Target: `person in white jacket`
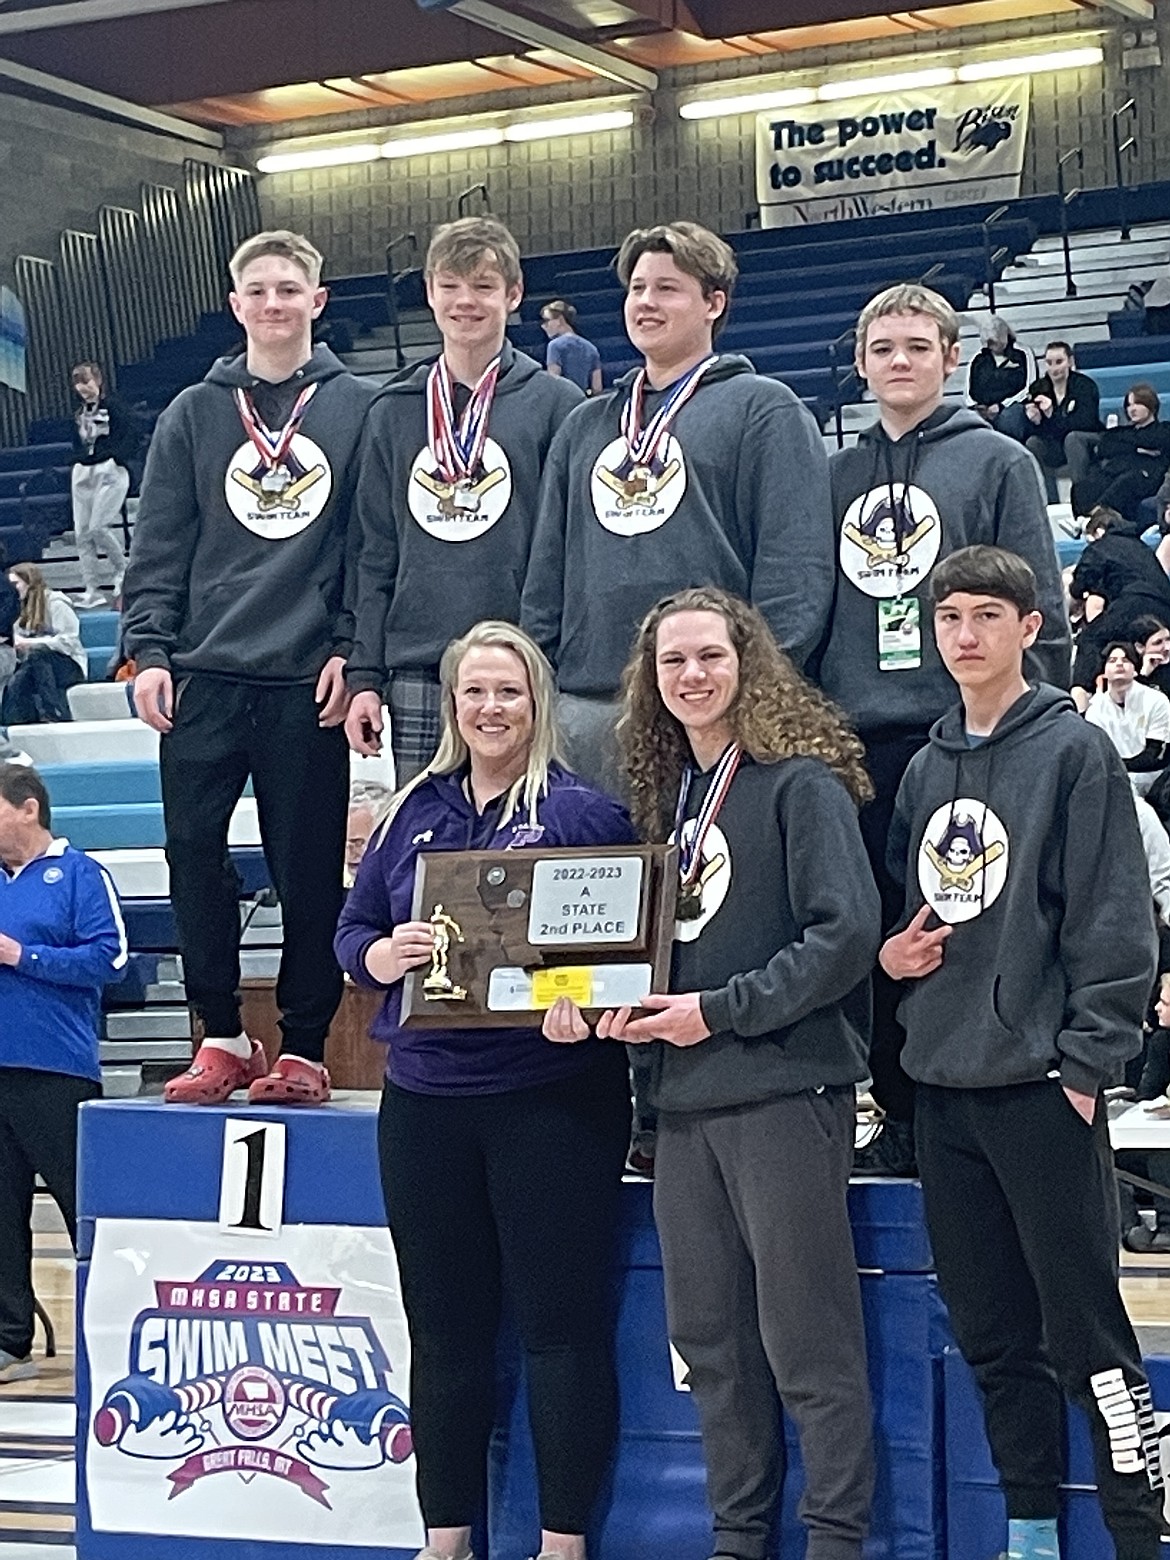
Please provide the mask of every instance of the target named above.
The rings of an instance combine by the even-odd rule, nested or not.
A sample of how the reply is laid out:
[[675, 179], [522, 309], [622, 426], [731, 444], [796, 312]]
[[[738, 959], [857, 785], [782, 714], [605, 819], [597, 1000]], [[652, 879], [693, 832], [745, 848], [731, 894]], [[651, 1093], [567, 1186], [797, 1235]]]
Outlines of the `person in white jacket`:
[[19, 563], [10, 568], [9, 579], [21, 599], [21, 610], [13, 633], [18, 662], [16, 670], [5, 691], [0, 722], [7, 725], [71, 720], [66, 690], [85, 679], [89, 662], [80, 638], [78, 618], [65, 594], [47, 588], [41, 569], [32, 563]]

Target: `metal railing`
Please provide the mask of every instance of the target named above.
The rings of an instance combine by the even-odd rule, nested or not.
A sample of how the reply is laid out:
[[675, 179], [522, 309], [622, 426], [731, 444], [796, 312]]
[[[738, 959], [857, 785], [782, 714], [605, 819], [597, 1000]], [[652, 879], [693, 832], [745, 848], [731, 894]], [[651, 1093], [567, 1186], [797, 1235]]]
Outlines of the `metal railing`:
[[[860, 377], [857, 373], [854, 362], [856, 330], [854, 326], [850, 326], [832, 341], [828, 343], [827, 349], [833, 384], [833, 406], [834, 430], [838, 449], [844, 447], [843, 409], [843, 388], [848, 382], [851, 375], [860, 384]], [[848, 367], [843, 369], [842, 364], [843, 348], [847, 353]]]
[[467, 205], [472, 197], [478, 194], [481, 198], [482, 204], [481, 211], [490, 212], [492, 208], [487, 183], [480, 182], [469, 187], [460, 194], [457, 201], [457, 213], [460, 218], [467, 214]]
[[996, 268], [1007, 258], [1009, 251], [1005, 245], [993, 249], [991, 229], [1008, 213], [1010, 208], [1003, 204], [983, 220], [981, 225], [983, 238], [985, 281], [985, 286], [990, 312], [994, 314], [996, 309], [995, 292]]
[[390, 324], [393, 332], [396, 363], [398, 368], [404, 368], [406, 361], [401, 341], [401, 326], [397, 294], [397, 276], [393, 267], [393, 252], [404, 244], [409, 244], [412, 257], [417, 262], [419, 251], [417, 236], [414, 231], [407, 231], [391, 239], [386, 246], [385, 259], [387, 278], [387, 293]]
[[1118, 199], [1120, 234], [1121, 239], [1128, 242], [1132, 235], [1128, 212], [1127, 185], [1124, 175], [1123, 156], [1128, 153], [1131, 158], [1137, 154], [1137, 137], [1132, 133], [1122, 142], [1121, 135], [1121, 119], [1128, 114], [1136, 114], [1136, 101], [1131, 97], [1111, 114], [1111, 126], [1115, 179]]
[[1066, 186], [1065, 165], [1075, 158], [1079, 172], [1084, 168], [1083, 147], [1078, 145], [1057, 160], [1057, 176], [1062, 246], [1066, 283], [1066, 298], [1077, 297], [1077, 289], [1073, 274], [1068, 216], [1068, 207], [1080, 194], [1080, 186], [1069, 191]]

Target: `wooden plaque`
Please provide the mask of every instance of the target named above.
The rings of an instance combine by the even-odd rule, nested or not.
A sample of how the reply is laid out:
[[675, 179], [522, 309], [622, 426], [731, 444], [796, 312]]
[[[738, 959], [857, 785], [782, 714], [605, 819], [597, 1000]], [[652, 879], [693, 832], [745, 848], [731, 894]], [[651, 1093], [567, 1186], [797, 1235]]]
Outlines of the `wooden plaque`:
[[417, 860], [411, 919], [430, 922], [436, 928], [436, 954], [429, 963], [407, 973], [404, 982], [401, 1022], [410, 1027], [540, 1027], [545, 1010], [558, 995], [569, 995], [587, 1012], [639, 1002], [647, 992], [667, 990], [678, 885], [678, 858], [676, 846], [628, 846], [421, 853]]

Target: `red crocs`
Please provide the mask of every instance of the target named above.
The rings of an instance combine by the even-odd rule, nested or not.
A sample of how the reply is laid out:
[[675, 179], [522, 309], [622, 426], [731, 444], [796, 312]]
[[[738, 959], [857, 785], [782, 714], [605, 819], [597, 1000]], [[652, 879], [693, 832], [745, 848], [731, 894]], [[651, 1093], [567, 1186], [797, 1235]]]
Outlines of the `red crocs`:
[[253, 1038], [251, 1056], [245, 1061], [218, 1047], [202, 1043], [187, 1071], [166, 1084], [163, 1095], [166, 1102], [193, 1105], [212, 1105], [224, 1103], [235, 1090], [247, 1087], [263, 1077], [267, 1068], [267, 1060], [261, 1043]]
[[331, 1094], [330, 1078], [327, 1070], [291, 1055], [282, 1055], [276, 1061], [270, 1073], [253, 1081], [249, 1087], [248, 1098], [250, 1104], [315, 1105], [329, 1101]]

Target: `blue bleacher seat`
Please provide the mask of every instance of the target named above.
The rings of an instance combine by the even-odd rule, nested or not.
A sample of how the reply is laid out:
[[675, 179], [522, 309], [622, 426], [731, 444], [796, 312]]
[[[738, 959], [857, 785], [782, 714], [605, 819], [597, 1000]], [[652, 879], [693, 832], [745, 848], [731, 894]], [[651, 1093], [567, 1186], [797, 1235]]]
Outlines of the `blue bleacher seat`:
[[103, 648], [107, 646], [114, 647], [118, 641], [120, 618], [119, 613], [113, 610], [103, 611], [87, 611], [79, 615], [81, 643], [85, 646]]
[[98, 805], [114, 806], [162, 802], [157, 762], [127, 761], [121, 762], [47, 764], [39, 768], [54, 808], [77, 808]]

